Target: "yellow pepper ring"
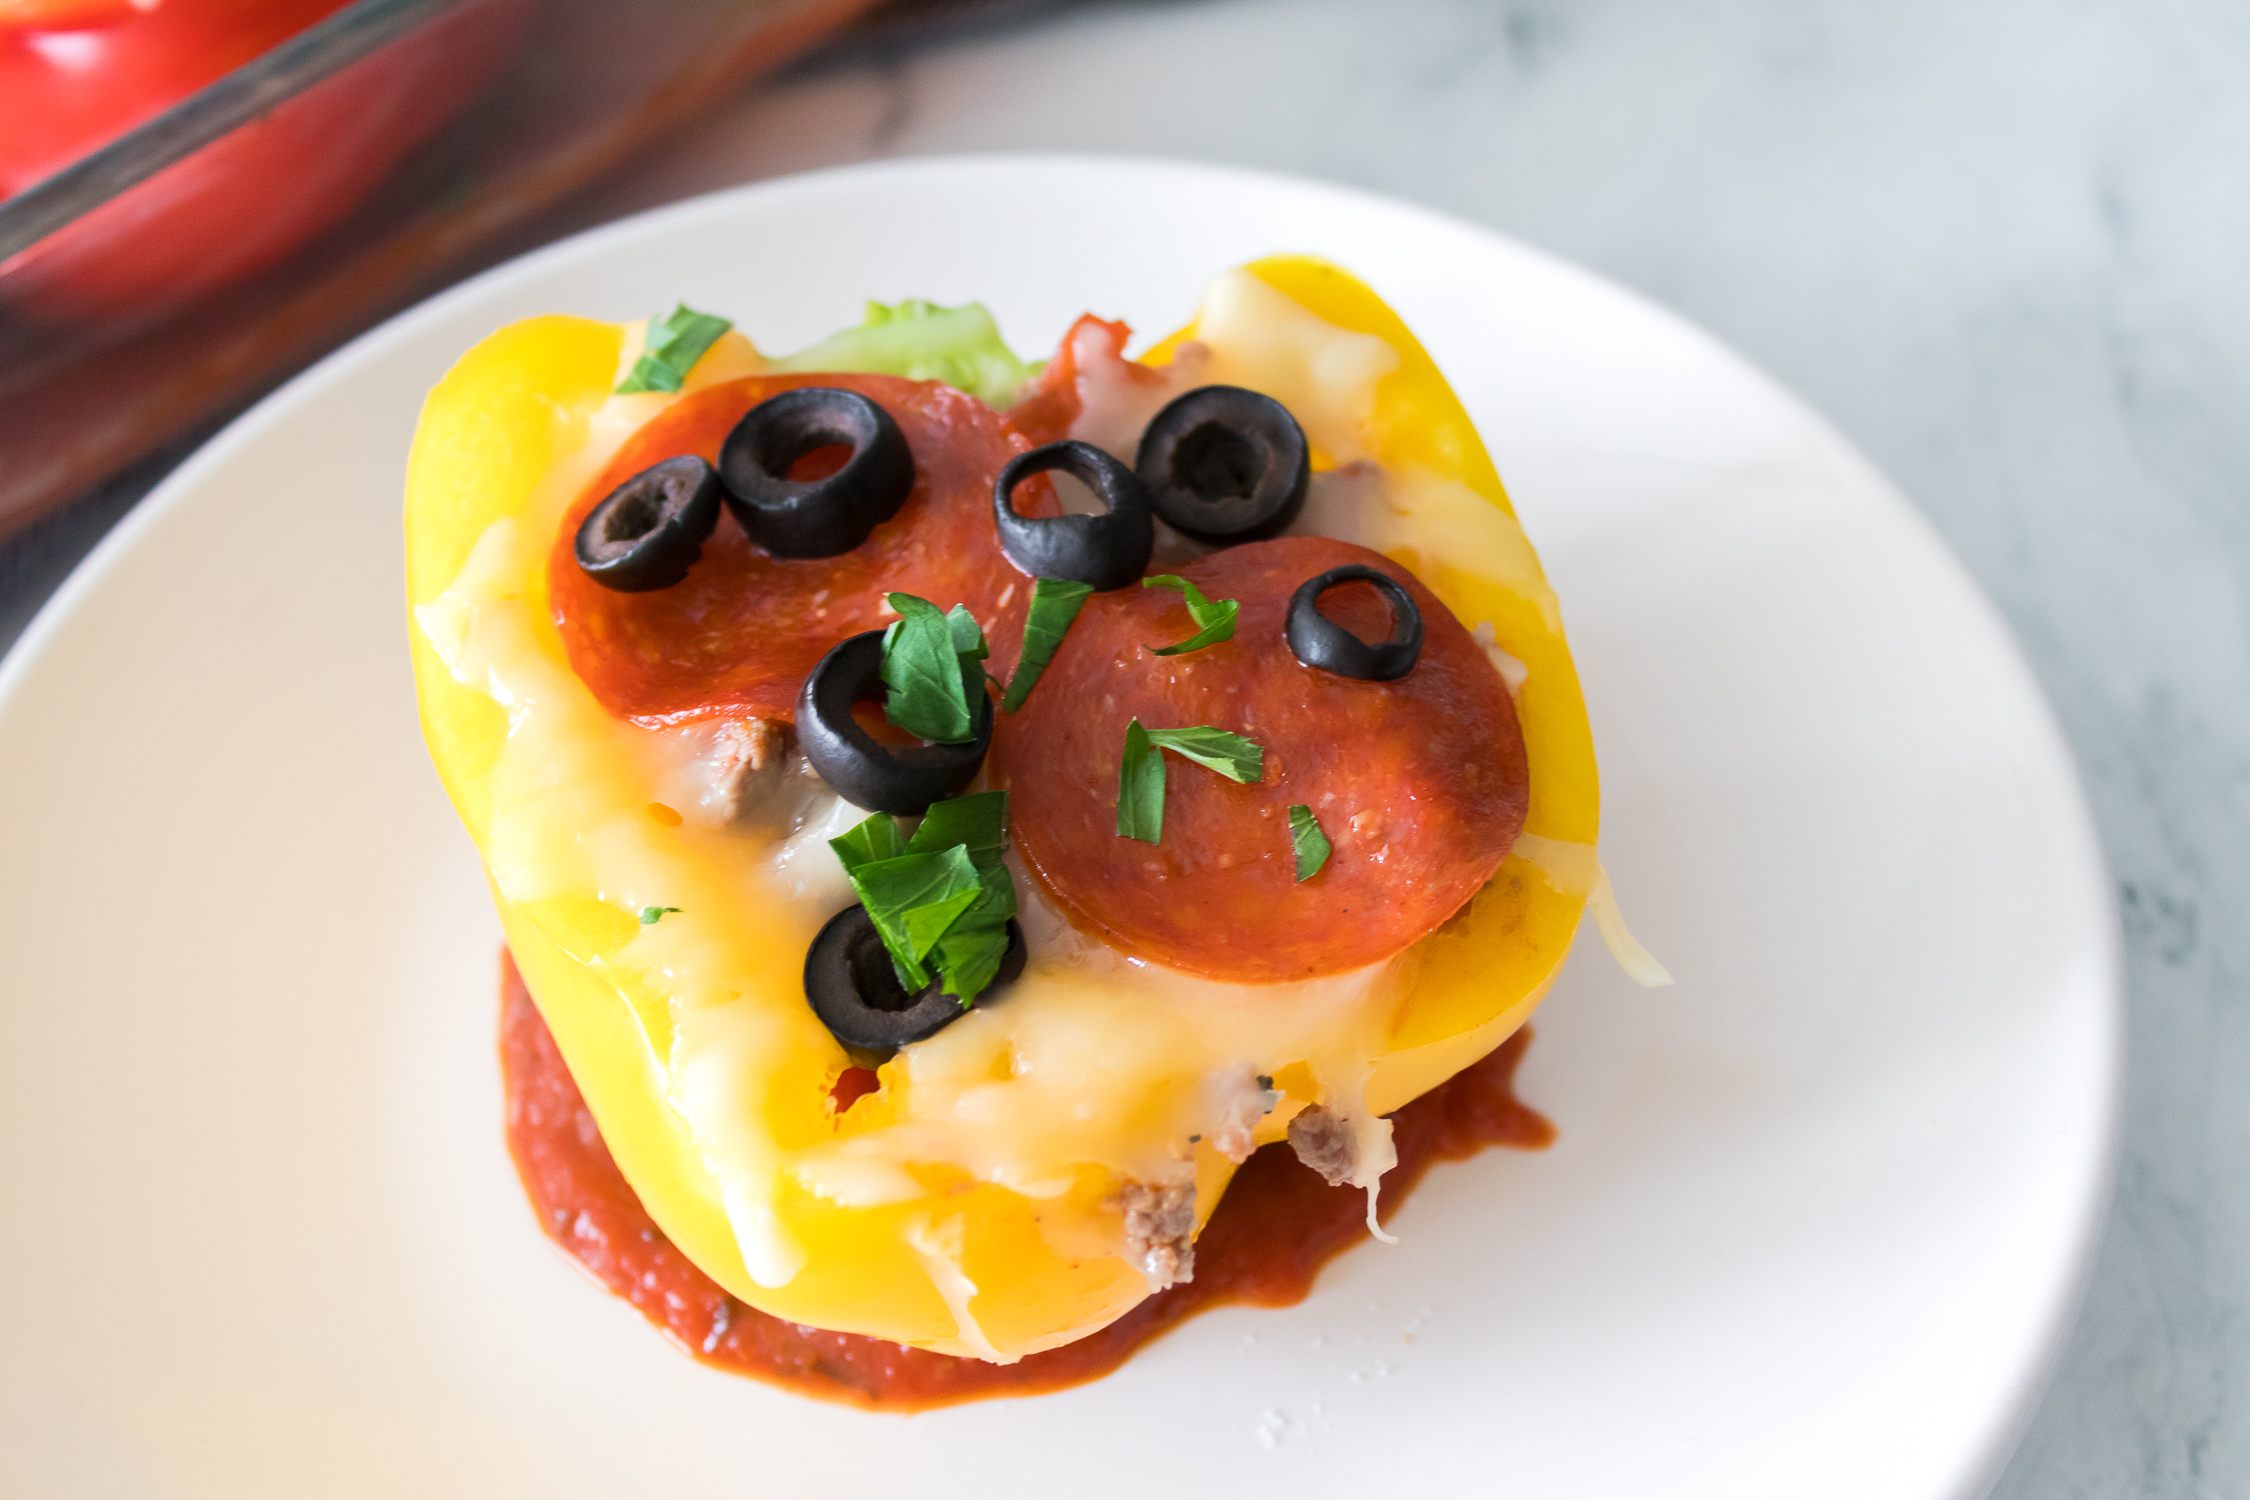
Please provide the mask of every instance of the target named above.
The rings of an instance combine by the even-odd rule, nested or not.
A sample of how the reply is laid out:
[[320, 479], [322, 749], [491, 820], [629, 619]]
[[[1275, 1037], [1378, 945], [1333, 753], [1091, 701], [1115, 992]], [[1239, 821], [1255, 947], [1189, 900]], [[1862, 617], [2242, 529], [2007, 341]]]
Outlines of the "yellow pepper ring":
[[[1041, 1231], [1042, 1203], [947, 1168], [918, 1173], [963, 1229], [950, 1254], [975, 1293], [966, 1304], [977, 1326], [964, 1328], [915, 1243], [927, 1201], [847, 1209], [783, 1179], [772, 1208], [806, 1252], [803, 1267], [782, 1286], [761, 1286], [749, 1275], [719, 1188], [667, 1096], [672, 1023], [667, 998], [614, 958], [639, 929], [635, 916], [592, 893], [513, 902], [494, 885], [507, 942], [620, 1168], [660, 1227], [694, 1263], [745, 1303], [792, 1321], [961, 1354], [1024, 1353], [1072, 1340], [1116, 1318], [1147, 1294], [1144, 1276], [1118, 1256], [1064, 1256]], [[615, 381], [625, 333], [619, 326], [550, 315], [507, 326], [468, 351], [427, 398], [410, 457], [405, 510], [408, 604], [426, 606], [448, 590], [493, 522], [537, 512], [534, 497], [567, 475]], [[1516, 854], [1465, 910], [1406, 954], [1387, 1050], [1374, 1061], [1366, 1105], [1387, 1114], [1484, 1055], [1520, 1026], [1547, 991], [1569, 948], [1587, 893]], [[1526, 671], [1515, 698], [1531, 769], [1526, 834], [1562, 845], [1592, 846], [1598, 830], [1598, 783], [1582, 696], [1554, 606], [1527, 548], [1498, 579], [1403, 547], [1390, 553]], [[1388, 306], [1348, 273], [1308, 257], [1274, 257], [1246, 269], [1327, 323], [1384, 340], [1399, 360], [1377, 386], [1365, 447], [1386, 470], [1413, 470], [1464, 486], [1512, 518], [1513, 510], [1472, 424], [1429, 357]], [[480, 688], [457, 681], [420, 630], [410, 630], [422, 724], [437, 770], [474, 842], [490, 858], [495, 820], [494, 772], [508, 735], [506, 712]], [[884, 1088], [840, 1118], [828, 1111], [828, 1091], [850, 1058], [834, 1043], [791, 1057], [787, 1085], [770, 1090], [759, 1125], [785, 1151], [892, 1124], [906, 1106], [892, 1064]], [[1233, 1167], [1205, 1145], [1197, 1155], [1198, 1221], [1213, 1209]], [[1073, 1212], [1096, 1213], [1116, 1182], [1090, 1167], [1065, 1197]], [[530, 611], [532, 646], [552, 665], [568, 669], [542, 597]], [[1191, 324], [1144, 357], [1162, 364], [1196, 331]], [[707, 366], [748, 352], [737, 338], [704, 357]], [[1288, 1110], [1267, 1117], [1260, 1139], [1281, 1135]]]

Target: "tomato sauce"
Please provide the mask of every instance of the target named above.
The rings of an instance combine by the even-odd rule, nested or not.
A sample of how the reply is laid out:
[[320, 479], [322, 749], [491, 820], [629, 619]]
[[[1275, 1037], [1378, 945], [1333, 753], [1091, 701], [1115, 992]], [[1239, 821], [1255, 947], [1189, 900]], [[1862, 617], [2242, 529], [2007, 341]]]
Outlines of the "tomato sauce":
[[[503, 957], [500, 1043], [509, 1148], [543, 1230], [593, 1276], [702, 1362], [807, 1395], [876, 1410], [909, 1412], [975, 1400], [1042, 1393], [1089, 1382], [1119, 1367], [1141, 1346], [1206, 1308], [1231, 1303], [1278, 1307], [1304, 1300], [1324, 1262], [1367, 1237], [1363, 1192], [1328, 1186], [1281, 1144], [1262, 1148], [1241, 1168], [1196, 1244], [1195, 1279], [1153, 1295], [1113, 1324], [1079, 1341], [1002, 1366], [789, 1323], [742, 1305], [695, 1267], [657, 1228], [617, 1169], [511, 958]], [[1432, 1162], [1470, 1157], [1491, 1144], [1538, 1150], [1554, 1140], [1553, 1126], [1513, 1094], [1513, 1076], [1531, 1036], [1526, 1028], [1485, 1059], [1391, 1116], [1399, 1164], [1384, 1177], [1380, 1198], [1383, 1217], [1394, 1214]]]
[[[1528, 807], [1528, 767], [1519, 726], [1504, 684], [1487, 654], [1442, 602], [1394, 561], [1347, 542], [1303, 535], [1232, 547], [1177, 569], [1210, 597], [1240, 602], [1233, 638], [1177, 657], [1151, 653], [1196, 634], [1179, 591], [1130, 587], [1092, 596], [1020, 711], [999, 721], [988, 765], [992, 785], [1009, 790], [1012, 834], [1027, 863], [1076, 923], [1112, 945], [1165, 965], [1228, 981], [1270, 982], [1339, 973], [1389, 958], [1444, 923], [1488, 881], [1514, 843]], [[1418, 605], [1426, 631], [1418, 664], [1395, 682], [1358, 681], [1302, 665], [1284, 638], [1292, 595], [1308, 579], [1346, 563], [1370, 566], [1396, 578]], [[1246, 786], [1168, 753], [1161, 844], [1116, 836], [1120, 760], [1130, 721], [1151, 729], [1206, 725], [1245, 736], [1264, 749], [1261, 779]], [[1321, 597], [1320, 612], [1373, 641], [1389, 635], [1389, 611], [1372, 585], [1351, 582]], [[1289, 815], [1291, 805], [1310, 806], [1333, 850], [1322, 870], [1299, 882]]]
[[[1001, 466], [1027, 446], [990, 407], [948, 386], [879, 375], [757, 376], [710, 387], [682, 398], [637, 430], [567, 512], [550, 553], [549, 586], [554, 617], [573, 671], [611, 713], [652, 725], [723, 715], [793, 720], [798, 689], [822, 655], [849, 636], [891, 623], [884, 594], [904, 591], [946, 608], [966, 603], [987, 632], [990, 671], [1005, 680], [1019, 653], [1032, 582], [1002, 552], [992, 518], [992, 489]], [[715, 465], [725, 438], [750, 407], [785, 390], [809, 385], [842, 387], [874, 399], [897, 421], [915, 458], [916, 487], [896, 515], [876, 527], [866, 543], [841, 556], [813, 559], [780, 558], [753, 544], [731, 515], [724, 515], [685, 580], [671, 588], [643, 593], [619, 593], [592, 582], [574, 562], [575, 533], [587, 512], [626, 478], [664, 459], [695, 453]], [[1059, 512], [1051, 485], [1036, 478], [1018, 489], [1016, 508], [1029, 516]]]

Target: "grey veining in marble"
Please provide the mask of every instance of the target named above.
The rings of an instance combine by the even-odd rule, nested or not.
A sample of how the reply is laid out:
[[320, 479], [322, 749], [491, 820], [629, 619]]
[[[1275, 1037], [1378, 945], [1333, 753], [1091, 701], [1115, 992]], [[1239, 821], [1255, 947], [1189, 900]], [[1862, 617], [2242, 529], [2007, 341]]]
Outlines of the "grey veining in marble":
[[2118, 883], [2129, 948], [2131, 1058], [2120, 1191], [2083, 1317], [2049, 1394], [1994, 1494], [2004, 1498], [2250, 1496], [2250, 675], [2250, 7], [2232, 0], [1744, 0], [1212, 0], [1103, 7], [901, 58], [861, 57], [750, 96], [574, 212], [582, 223], [729, 182], [882, 154], [1068, 146], [1241, 162], [1363, 185], [1465, 215], [1603, 270], [1714, 330], [1828, 413], [1922, 505], [2012, 621], [2079, 757]]

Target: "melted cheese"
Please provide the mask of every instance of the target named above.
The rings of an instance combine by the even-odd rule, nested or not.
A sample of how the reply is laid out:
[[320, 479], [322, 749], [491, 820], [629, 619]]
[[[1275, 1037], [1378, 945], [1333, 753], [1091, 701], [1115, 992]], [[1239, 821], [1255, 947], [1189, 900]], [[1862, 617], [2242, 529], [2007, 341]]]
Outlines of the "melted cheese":
[[1401, 366], [1400, 352], [1383, 338], [1341, 328], [1314, 315], [1305, 306], [1247, 270], [1234, 270], [1213, 279], [1197, 312], [1197, 338], [1211, 353], [1204, 381], [1247, 387], [1275, 398], [1297, 418], [1314, 450], [1335, 465], [1369, 457], [1366, 434], [1379, 382]]
[[1608, 873], [1593, 845], [1523, 834], [1514, 846], [1514, 854], [1532, 864], [1559, 890], [1584, 899], [1611, 956], [1628, 975], [1646, 988], [1669, 987], [1674, 981], [1667, 968], [1629, 930]]
[[[1117, 1216], [1103, 1205], [1107, 1183], [1199, 1181], [1207, 1214], [1228, 1166], [1213, 1142], [1241, 1125], [1241, 1078], [1281, 1077], [1286, 1091], [1251, 1131], [1255, 1143], [1279, 1138], [1294, 1111], [1321, 1102], [1353, 1123], [1372, 1229], [1379, 1178], [1395, 1160], [1388, 1126], [1366, 1097], [1378, 1061], [1395, 1045], [1406, 959], [1297, 985], [1231, 985], [1170, 972], [1113, 951], [1066, 923], [1018, 871], [1031, 964], [1009, 991], [883, 1065], [881, 1108], [857, 1107], [816, 1137], [782, 1125], [806, 1058], [838, 1051], [803, 999], [800, 966], [812, 933], [852, 897], [827, 840], [866, 816], [795, 768], [782, 817], [753, 833], [714, 826], [709, 728], [649, 730], [611, 717], [568, 669], [544, 606], [543, 563], [562, 512], [629, 435], [675, 398], [614, 395], [594, 414], [584, 446], [546, 475], [520, 513], [491, 522], [448, 587], [413, 616], [450, 677], [506, 709], [507, 737], [493, 768], [488, 863], [497, 892], [517, 905], [589, 898], [624, 912], [674, 907], [612, 951], [582, 960], [625, 976], [645, 1038], [665, 1069], [665, 1094], [715, 1185], [749, 1279], [763, 1289], [788, 1287], [808, 1265], [792, 1206], [803, 1200], [882, 1214], [954, 1319], [953, 1335], [920, 1341], [986, 1359], [1011, 1359], [1091, 1331], [1084, 1325], [997, 1336], [973, 1316], [960, 1213], [944, 1208], [967, 1184], [1002, 1188], [1037, 1206], [1037, 1233], [1064, 1259], [1124, 1253]], [[1215, 283], [1166, 383], [1141, 385], [1087, 360], [1085, 433], [1128, 456], [1149, 416], [1182, 387], [1219, 380], [1267, 390], [1298, 413], [1326, 468], [1298, 528], [1369, 544], [1405, 562], [1442, 557], [1523, 601], [1559, 633], [1553, 597], [1515, 518], [1463, 484], [1411, 468], [1378, 469], [1360, 438], [1379, 383], [1401, 360], [1387, 341], [1327, 324], [1257, 278], [1238, 271]], [[1560, 890], [1577, 881], [1634, 953], [1599, 875], [1527, 838], [1532, 860]], [[755, 350], [732, 334], [695, 370], [690, 390], [761, 369]], [[620, 370], [637, 355], [638, 329], [626, 339]]]
[[957, 1215], [941, 1229], [933, 1229], [925, 1217], [911, 1220], [904, 1234], [910, 1246], [921, 1259], [936, 1290], [954, 1316], [960, 1341], [972, 1357], [1007, 1365], [1019, 1361], [1021, 1354], [1005, 1354], [994, 1346], [977, 1321], [970, 1306], [979, 1289], [961, 1266], [964, 1223]]

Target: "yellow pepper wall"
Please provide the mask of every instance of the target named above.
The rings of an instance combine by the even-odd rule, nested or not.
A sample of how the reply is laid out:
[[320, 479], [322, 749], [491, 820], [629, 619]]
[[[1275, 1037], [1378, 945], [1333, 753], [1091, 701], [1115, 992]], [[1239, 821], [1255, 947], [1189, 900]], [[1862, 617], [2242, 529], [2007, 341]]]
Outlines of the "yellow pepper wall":
[[[848, 1210], [788, 1187], [777, 1206], [810, 1259], [786, 1288], [758, 1288], [746, 1273], [715, 1184], [666, 1099], [667, 1000], [603, 961], [635, 933], [634, 915], [588, 899], [515, 905], [496, 893], [505, 936], [619, 1165], [661, 1227], [695, 1263], [746, 1303], [795, 1321], [965, 1353], [960, 1331], [901, 1232], [914, 1205]], [[624, 333], [614, 325], [547, 316], [505, 327], [469, 351], [428, 396], [410, 459], [406, 501], [407, 602], [431, 601], [452, 582], [488, 525], [523, 511], [544, 475], [581, 446], [615, 376]], [[1584, 895], [1558, 889], [1522, 858], [1512, 856], [1472, 905], [1413, 951], [1390, 1041], [1370, 1083], [1369, 1106], [1387, 1113], [1484, 1055], [1520, 1025], [1553, 982], [1579, 920]], [[1039, 1233], [1037, 1205], [997, 1186], [955, 1183], [946, 1216], [966, 1214], [961, 1266], [982, 1291], [972, 1310], [995, 1346], [1020, 1352], [1077, 1337], [1119, 1315], [1145, 1295], [1141, 1276], [1121, 1261], [1061, 1258]], [[1464, 621], [1493, 621], [1499, 646], [1530, 669], [1517, 698], [1532, 774], [1528, 833], [1591, 845], [1598, 829], [1598, 786], [1585, 712], [1566, 643], [1537, 604], [1457, 566], [1400, 555]], [[1368, 447], [1385, 467], [1412, 466], [1464, 484], [1512, 515], [1507, 496], [1472, 424], [1431, 360], [1388, 307], [1355, 278], [1318, 260], [1285, 256], [1253, 265], [1253, 273], [1331, 323], [1389, 341], [1401, 362], [1379, 385]], [[470, 835], [482, 848], [491, 833], [490, 773], [506, 737], [505, 714], [487, 695], [455, 682], [418, 631], [410, 628], [422, 723], [435, 765]], [[836, 1133], [825, 1094], [846, 1060], [839, 1048], [801, 1058], [802, 1087], [783, 1091], [768, 1126], [786, 1143]], [[1202, 1213], [1212, 1209], [1232, 1167], [1207, 1151], [1198, 1166]], [[875, 1095], [851, 1112], [851, 1130], [878, 1127], [900, 1104]], [[1092, 1211], [1111, 1185], [1090, 1173], [1070, 1197]], [[1192, 325], [1147, 356], [1162, 363]], [[541, 610], [546, 650], [563, 657]]]

